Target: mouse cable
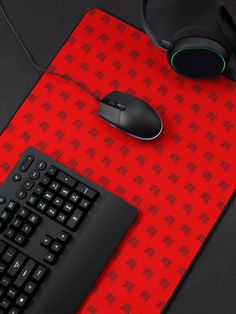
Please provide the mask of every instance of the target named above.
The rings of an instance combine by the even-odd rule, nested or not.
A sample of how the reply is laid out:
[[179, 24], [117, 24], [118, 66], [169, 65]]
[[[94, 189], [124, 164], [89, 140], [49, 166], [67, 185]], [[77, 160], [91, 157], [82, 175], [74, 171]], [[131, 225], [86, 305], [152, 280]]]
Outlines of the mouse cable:
[[97, 97], [87, 90], [83, 85], [83, 84], [66, 75], [55, 72], [44, 68], [40, 66], [35, 62], [33, 57], [28, 49], [25, 44], [23, 40], [11, 21], [3, 6], [2, 1], [0, 1], [0, 9], [5, 20], [11, 29], [25, 53], [29, 61], [34, 68], [39, 71], [43, 73], [47, 73], [56, 76], [60, 77], [75, 84], [88, 95], [94, 99], [95, 100], [99, 102], [101, 101], [101, 99]]

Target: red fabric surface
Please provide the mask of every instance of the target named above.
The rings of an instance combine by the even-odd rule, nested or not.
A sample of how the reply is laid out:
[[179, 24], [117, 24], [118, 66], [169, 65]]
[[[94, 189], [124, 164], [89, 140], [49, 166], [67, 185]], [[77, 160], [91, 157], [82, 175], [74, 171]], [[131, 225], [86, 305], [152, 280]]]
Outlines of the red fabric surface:
[[4, 180], [22, 152], [29, 146], [34, 146], [128, 201], [137, 207], [140, 213], [139, 218], [104, 271], [78, 313], [103, 314], [116, 314], [120, 313], [149, 314], [160, 313], [195, 256], [235, 188], [235, 129], [236, 85], [223, 78], [205, 81], [188, 80], [177, 75], [169, 68], [164, 53], [155, 47], [145, 35], [134, 28], [99, 10], [92, 10], [85, 16], [54, 60], [52, 66], [55, 71], [68, 74], [79, 81], [84, 82], [90, 91], [101, 97], [116, 89], [122, 91], [132, 93], [150, 103], [160, 114], [164, 122], [164, 131], [161, 137], [151, 142], [141, 142], [109, 126], [98, 117], [98, 103], [72, 83], [45, 73], [30, 94], [8, 128], [0, 138], [0, 180]]

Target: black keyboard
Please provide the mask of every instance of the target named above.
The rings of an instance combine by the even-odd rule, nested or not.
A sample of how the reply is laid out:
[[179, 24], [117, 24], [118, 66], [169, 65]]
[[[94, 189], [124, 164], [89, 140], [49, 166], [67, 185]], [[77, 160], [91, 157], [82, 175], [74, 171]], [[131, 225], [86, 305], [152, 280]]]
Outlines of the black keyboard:
[[38, 314], [74, 314], [87, 294], [89, 290], [134, 220], [138, 211], [133, 207], [85, 178], [77, 174], [33, 148], [29, 148], [0, 188], [0, 314], [17, 314], [21, 313]]

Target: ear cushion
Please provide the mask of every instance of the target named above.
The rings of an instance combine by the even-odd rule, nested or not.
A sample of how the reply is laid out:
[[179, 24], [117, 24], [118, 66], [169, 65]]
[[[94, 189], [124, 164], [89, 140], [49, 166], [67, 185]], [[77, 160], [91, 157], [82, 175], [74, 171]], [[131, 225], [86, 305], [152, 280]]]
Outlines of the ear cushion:
[[[194, 27], [190, 27], [179, 30], [176, 34], [174, 38], [174, 43], [183, 38], [192, 37], [194, 37], [205, 38], [213, 40], [225, 47], [229, 54], [231, 54], [230, 53], [232, 49], [230, 42], [225, 38], [224, 34], [221, 30], [220, 27], [216, 26], [215, 28], [204, 26], [206, 27], [192, 26]], [[235, 1], [236, 1], [236, 0], [232, 0]]]
[[219, 23], [220, 26], [224, 34], [230, 41], [232, 45], [236, 48], [236, 0], [219, 0], [217, 3], [217, 12]]

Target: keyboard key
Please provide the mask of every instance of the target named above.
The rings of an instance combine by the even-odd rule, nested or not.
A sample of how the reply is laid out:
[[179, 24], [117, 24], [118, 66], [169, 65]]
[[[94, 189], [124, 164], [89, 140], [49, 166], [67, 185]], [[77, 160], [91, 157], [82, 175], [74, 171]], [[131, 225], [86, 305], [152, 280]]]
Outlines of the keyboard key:
[[6, 311], [8, 309], [11, 303], [10, 300], [9, 300], [6, 298], [4, 298], [0, 303], [0, 307], [4, 308]]
[[97, 191], [96, 193], [96, 191], [81, 183], [80, 182], [76, 189], [78, 192], [84, 195], [88, 198], [92, 200], [93, 200], [97, 197], [98, 193]]
[[21, 308], [23, 308], [25, 305], [28, 299], [28, 297], [24, 294], [20, 294], [16, 301], [16, 305], [20, 307]]
[[28, 222], [35, 226], [38, 225], [41, 219], [42, 218], [35, 214], [30, 214], [29, 219], [28, 217]]
[[65, 244], [66, 243], [71, 239], [71, 234], [70, 236], [67, 232], [63, 231], [58, 235], [57, 239], [63, 243]]
[[39, 265], [34, 273], [32, 277], [35, 281], [40, 282], [44, 277], [45, 276], [47, 275], [48, 271], [49, 270], [45, 267], [41, 265]]
[[0, 263], [0, 275], [1, 275], [5, 272], [6, 268], [6, 265], [2, 263]]
[[12, 228], [8, 228], [5, 232], [4, 234], [6, 238], [7, 237], [9, 239], [10, 239], [14, 238], [15, 234], [15, 232]]
[[21, 226], [23, 222], [20, 218], [17, 217], [13, 219], [11, 226], [17, 229], [19, 229]]
[[21, 229], [21, 232], [26, 235], [29, 236], [30, 235], [32, 231], [32, 227], [28, 224], [24, 224]]
[[52, 176], [55, 176], [57, 172], [58, 171], [56, 167], [52, 166], [50, 166], [47, 171], [48, 174]]
[[53, 202], [54, 205], [58, 207], [61, 207], [63, 203], [63, 199], [62, 199], [58, 197], [57, 196]]
[[63, 210], [67, 212], [68, 213], [72, 212], [73, 208], [74, 209], [73, 205], [72, 205], [68, 203], [66, 203], [63, 208]]
[[28, 205], [33, 206], [37, 203], [38, 198], [34, 195], [31, 195], [26, 202]]
[[63, 172], [59, 172], [56, 178], [60, 181], [69, 186], [72, 188], [74, 188], [77, 183], [77, 181], [75, 179], [68, 175]]
[[36, 165], [36, 169], [40, 170], [41, 171], [45, 169], [46, 169], [47, 165], [47, 164], [44, 160], [40, 160], [38, 161], [37, 161]]
[[12, 299], [15, 299], [17, 295], [17, 290], [16, 290], [12, 288], [10, 288], [7, 293], [7, 296]]
[[10, 263], [13, 259], [17, 251], [15, 251], [17, 250], [11, 247], [8, 247], [5, 252], [2, 258], [3, 261], [7, 263]]
[[23, 189], [19, 189], [18, 191], [17, 189], [16, 196], [19, 200], [22, 200], [26, 198], [27, 196], [27, 192]]
[[18, 215], [18, 217], [23, 218], [21, 219], [26, 219], [27, 218], [29, 214], [29, 210], [23, 207], [23, 208], [19, 210]]
[[51, 236], [47, 235], [43, 236], [43, 237], [40, 242], [41, 245], [45, 247], [49, 247], [51, 244], [53, 240]]
[[3, 209], [0, 213], [0, 220], [2, 220], [4, 222], [8, 221], [10, 217], [10, 213], [4, 210]]
[[20, 314], [19, 310], [14, 307], [15, 308], [11, 308], [8, 314]]
[[45, 191], [44, 197], [43, 195], [44, 199], [46, 199], [47, 201], [51, 201], [53, 199], [54, 195], [53, 193], [47, 191], [46, 193]]
[[20, 234], [16, 235], [16, 236], [14, 240], [14, 242], [21, 246], [24, 246], [27, 240], [26, 237]]
[[7, 273], [11, 276], [13, 277], [16, 276], [16, 275], [23, 265], [26, 260], [26, 256], [24, 254], [20, 253], [19, 252], [15, 259], [8, 271]]
[[11, 282], [11, 279], [9, 277], [5, 276], [1, 279], [0, 283], [3, 287], [8, 288], [6, 287], [10, 286]]
[[77, 203], [79, 201], [80, 197], [78, 194], [74, 193], [73, 193], [70, 198], [70, 201], [74, 203]]
[[53, 181], [50, 186], [50, 190], [51, 189], [56, 192], [60, 189], [60, 184], [54, 181]]
[[23, 182], [22, 187], [22, 188], [28, 191], [30, 191], [33, 187], [35, 183], [31, 180], [29, 179], [27, 179]]
[[21, 165], [19, 170], [21, 171], [19, 172], [26, 172], [30, 167], [34, 160], [34, 156], [32, 155], [28, 155], [30, 156], [27, 156]]
[[29, 177], [33, 180], [38, 180], [40, 176], [40, 175], [39, 171], [35, 170], [34, 170], [30, 172]]
[[42, 212], [43, 212], [47, 209], [48, 205], [44, 202], [43, 201], [39, 201], [36, 207], [38, 209]]
[[34, 292], [37, 286], [33, 281], [29, 281], [26, 285], [24, 289], [24, 293], [25, 292], [30, 295]]
[[41, 180], [40, 182], [42, 183], [40, 184], [44, 184], [42, 185], [47, 186], [50, 182], [50, 177], [49, 177], [45, 175]]
[[12, 177], [14, 182], [20, 182], [22, 178], [22, 176], [18, 173], [17, 173], [12, 176], [14, 177]]
[[57, 216], [57, 221], [63, 224], [67, 219], [67, 216], [65, 214], [61, 213]]
[[4, 196], [0, 196], [0, 205], [2, 205], [6, 203], [6, 197]]
[[34, 193], [37, 194], [39, 196], [43, 194], [44, 190], [44, 187], [43, 187], [39, 185], [35, 188]]
[[20, 273], [16, 279], [14, 283], [16, 287], [21, 288], [24, 284], [28, 278], [35, 267], [36, 266], [36, 262], [30, 259], [23, 268]]
[[85, 214], [81, 211], [77, 209], [76, 209], [69, 220], [68, 221], [66, 225], [69, 228], [73, 230], [75, 230], [78, 226], [82, 220], [84, 215]]
[[69, 193], [70, 195], [70, 190], [64, 187], [63, 187], [60, 192], [60, 195], [66, 197], [68, 197]]
[[59, 210], [54, 209], [56, 208], [50, 207], [47, 211], [47, 215], [52, 218], [56, 216], [58, 211]]
[[10, 200], [7, 206], [6, 207], [7, 210], [12, 212], [17, 210], [19, 208], [19, 204], [14, 201], [15, 200]]
[[80, 202], [79, 206], [83, 209], [86, 210], [90, 207], [90, 202], [88, 200], [84, 199]]
[[45, 261], [50, 264], [54, 264], [55, 263], [57, 258], [56, 255], [52, 254], [54, 253], [48, 252], [44, 258], [44, 262]]
[[62, 244], [60, 244], [60, 243], [56, 241], [52, 244], [51, 249], [52, 251], [57, 254], [61, 252], [63, 248]]

